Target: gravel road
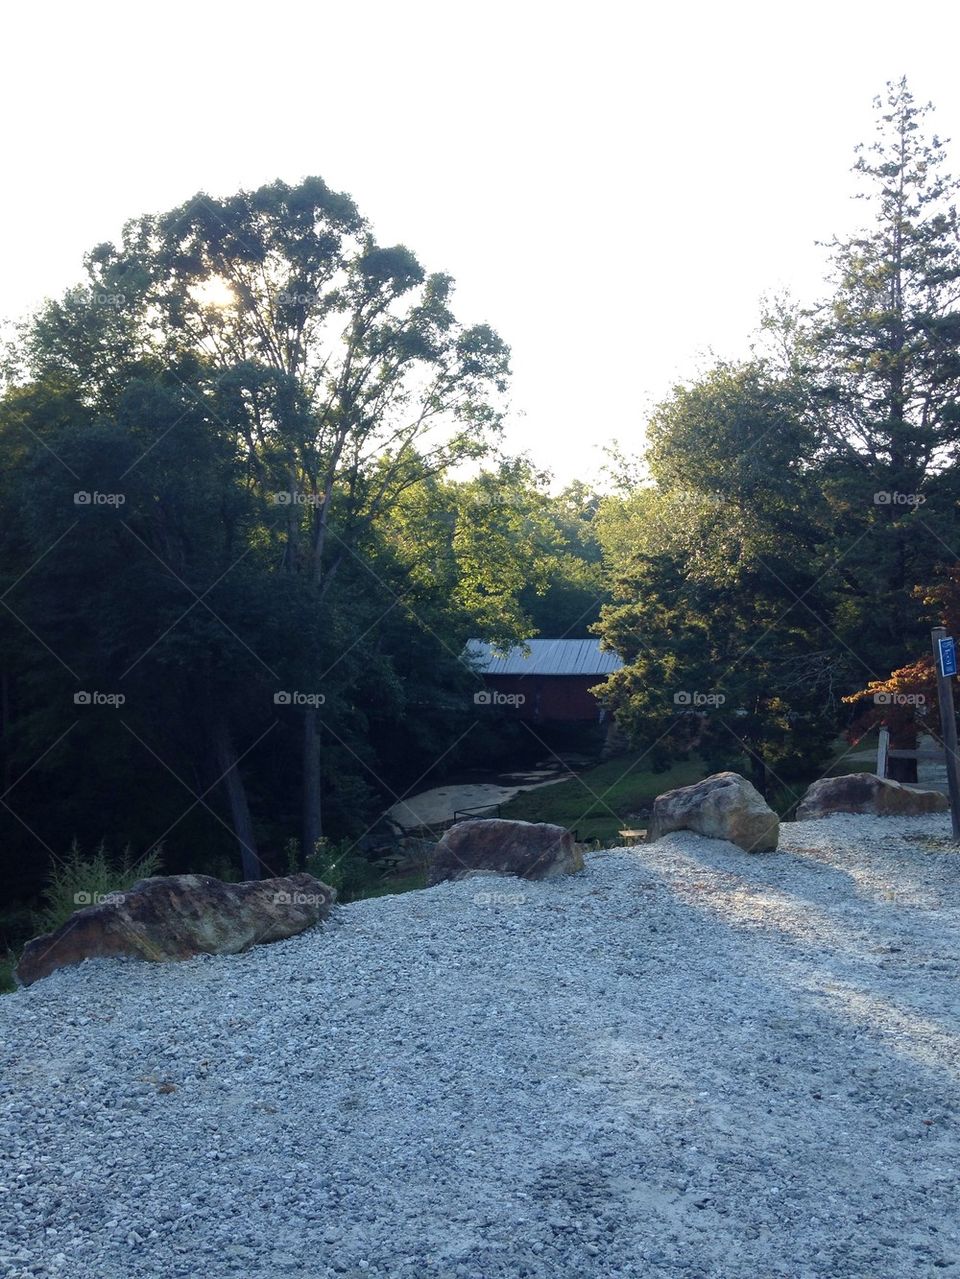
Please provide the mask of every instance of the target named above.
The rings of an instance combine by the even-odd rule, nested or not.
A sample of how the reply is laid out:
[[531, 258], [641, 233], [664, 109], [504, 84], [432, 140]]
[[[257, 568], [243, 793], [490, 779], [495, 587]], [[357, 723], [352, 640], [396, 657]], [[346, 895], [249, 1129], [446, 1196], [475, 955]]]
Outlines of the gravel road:
[[158, 966], [112, 960], [83, 964], [0, 1001], [0, 1275], [92, 1279], [379, 1276], [442, 1279], [640, 1279], [905, 1279], [959, 1275], [960, 855], [950, 850], [946, 817], [912, 819], [838, 818], [784, 826], [780, 853], [750, 857], [724, 844], [675, 833], [654, 847], [594, 854], [581, 876], [539, 885], [486, 877], [340, 908], [326, 929], [235, 957]]

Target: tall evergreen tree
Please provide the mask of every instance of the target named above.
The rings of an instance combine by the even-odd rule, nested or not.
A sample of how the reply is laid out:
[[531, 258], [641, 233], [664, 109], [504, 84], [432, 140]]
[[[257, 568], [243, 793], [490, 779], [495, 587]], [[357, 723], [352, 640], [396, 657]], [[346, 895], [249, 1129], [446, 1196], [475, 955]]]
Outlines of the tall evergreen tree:
[[[928, 579], [932, 563], [950, 557], [957, 542], [956, 498], [960, 495], [956, 463], [960, 454], [960, 245], [954, 200], [959, 185], [945, 169], [945, 143], [928, 129], [931, 107], [918, 105], [903, 79], [876, 100], [878, 136], [872, 145], [859, 147], [855, 170], [864, 187], [859, 194], [871, 216], [864, 230], [848, 239], [833, 241], [834, 292], [802, 332], [798, 371], [807, 390], [809, 413], [817, 434], [822, 489], [832, 507], [827, 554], [838, 563], [837, 586], [845, 601], [837, 619], [843, 643], [856, 646], [876, 675], [904, 662], [922, 637], [922, 619], [912, 587]], [[850, 675], [862, 682], [863, 668]]]

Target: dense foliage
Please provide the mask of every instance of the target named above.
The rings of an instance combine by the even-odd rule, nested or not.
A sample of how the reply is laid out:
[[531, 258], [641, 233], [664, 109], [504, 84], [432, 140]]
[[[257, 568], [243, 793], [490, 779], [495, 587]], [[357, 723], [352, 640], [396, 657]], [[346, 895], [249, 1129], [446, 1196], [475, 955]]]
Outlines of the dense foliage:
[[611, 701], [632, 736], [657, 764], [695, 747], [716, 764], [749, 768], [758, 787], [790, 792], [795, 778], [809, 779], [825, 758], [829, 741], [851, 717], [843, 698], [860, 702], [852, 733], [856, 737], [889, 716], [899, 744], [910, 745], [917, 721], [913, 709], [891, 715], [888, 673], [922, 660], [929, 647], [927, 627], [942, 618], [942, 587], [952, 580], [960, 538], [960, 251], [954, 182], [944, 172], [944, 143], [926, 131], [930, 108], [918, 106], [902, 80], [877, 102], [877, 142], [859, 150], [855, 168], [870, 221], [859, 235], [832, 244], [833, 291], [819, 306], [805, 311], [781, 300], [765, 317], [763, 342], [751, 362], [720, 366], [681, 388], [655, 413], [647, 435], [645, 486], [636, 487], [635, 470], [621, 466], [624, 491], [606, 500], [598, 521], [615, 600], [605, 608], [598, 631], [628, 662], [612, 682]]
[[66, 849], [92, 850], [100, 879], [129, 874], [161, 846], [164, 869], [252, 875], [305, 864], [362, 885], [364, 840], [394, 799], [473, 764], [503, 759], [512, 729], [474, 713], [475, 676], [460, 658], [473, 635], [506, 646], [533, 635], [599, 636], [625, 660], [605, 695], [638, 768], [683, 761], [742, 770], [783, 806], [823, 765], [841, 728], [855, 739], [886, 719], [901, 746], [939, 723], [929, 707], [928, 625], [960, 625], [956, 548], [960, 539], [960, 243], [943, 142], [929, 131], [929, 114], [899, 81], [878, 104], [878, 139], [855, 162], [867, 219], [862, 233], [831, 245], [831, 293], [807, 310], [782, 299], [768, 309], [751, 359], [718, 365], [673, 392], [648, 422], [643, 450], [613, 452], [609, 490], [602, 497], [578, 481], [559, 494], [529, 460], [503, 452], [509, 350], [491, 327], [458, 322], [450, 277], [426, 272], [408, 248], [379, 245], [352, 200], [315, 179], [215, 199], [203, 194], [167, 214], [139, 218], [88, 256], [86, 280], [26, 322], [9, 360], [0, 416], [0, 867], [15, 900], [35, 901], [45, 877], [70, 888]]
[[326, 836], [360, 843], [388, 805], [412, 785], [480, 755], [491, 742], [472, 705], [477, 678], [459, 660], [467, 637], [514, 643], [544, 626], [580, 634], [597, 613], [600, 592], [590, 496], [577, 486], [559, 495], [527, 462], [502, 455], [499, 438], [508, 373], [508, 350], [491, 328], [457, 323], [449, 276], [427, 274], [408, 249], [379, 246], [351, 201], [313, 178], [292, 189], [281, 183], [219, 201], [202, 194], [170, 214], [131, 221], [120, 245], [101, 245], [88, 256], [88, 280], [24, 325], [0, 408], [0, 848], [13, 897], [30, 897], [72, 843], [145, 856], [162, 843], [166, 870], [204, 869], [225, 875], [286, 871], [291, 847], [302, 865]]

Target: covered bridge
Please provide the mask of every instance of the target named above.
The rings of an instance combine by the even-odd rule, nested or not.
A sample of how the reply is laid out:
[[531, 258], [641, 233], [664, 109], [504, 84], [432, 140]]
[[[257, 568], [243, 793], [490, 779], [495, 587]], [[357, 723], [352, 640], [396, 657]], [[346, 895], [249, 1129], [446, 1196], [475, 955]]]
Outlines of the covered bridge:
[[464, 657], [483, 678], [485, 689], [475, 696], [475, 701], [513, 709], [520, 718], [538, 722], [603, 722], [605, 715], [593, 691], [604, 683], [607, 677], [623, 665], [616, 653], [602, 650], [599, 639], [532, 639], [503, 653], [484, 641], [469, 640]]

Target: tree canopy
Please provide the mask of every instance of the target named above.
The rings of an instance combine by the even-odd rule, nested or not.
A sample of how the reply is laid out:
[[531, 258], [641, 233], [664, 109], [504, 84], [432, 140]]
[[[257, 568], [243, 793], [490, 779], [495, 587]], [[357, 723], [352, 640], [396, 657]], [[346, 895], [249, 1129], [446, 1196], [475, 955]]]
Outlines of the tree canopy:
[[[597, 631], [626, 658], [626, 666], [611, 682], [611, 703], [636, 740], [660, 760], [693, 748], [710, 758], [746, 761], [762, 789], [772, 780], [788, 792], [796, 775], [811, 780], [832, 738], [850, 720], [845, 699], [869, 699], [851, 727], [854, 736], [879, 723], [889, 702], [872, 698], [886, 688], [890, 670], [911, 670], [929, 646], [926, 632], [957, 561], [960, 403], [960, 244], [954, 199], [958, 184], [946, 172], [945, 143], [929, 130], [931, 107], [918, 105], [902, 79], [876, 101], [877, 139], [857, 149], [854, 169], [866, 218], [861, 232], [830, 244], [831, 294], [806, 310], [784, 301], [768, 309], [757, 358], [738, 365], [721, 364], [676, 391], [650, 418], [643, 458], [647, 487], [628, 483], [605, 503], [598, 524], [615, 601], [605, 608]], [[724, 698], [677, 714], [669, 702], [675, 690]]]
[[[312, 178], [217, 199], [201, 193], [176, 210], [130, 221], [119, 244], [100, 245], [87, 256], [87, 281], [49, 304], [24, 328], [0, 410], [0, 596], [0, 756], [10, 791], [2, 817], [10, 855], [24, 851], [24, 881], [72, 840], [145, 850], [162, 842], [169, 868], [195, 865], [198, 842], [207, 864], [234, 862], [238, 845], [244, 874], [277, 869], [294, 839], [305, 857], [324, 833], [359, 838], [407, 785], [462, 756], [471, 735], [474, 679], [459, 658], [467, 637], [514, 643], [537, 630], [536, 608], [554, 609], [553, 625], [576, 623], [584, 608], [575, 584], [596, 561], [586, 495], [556, 499], [528, 463], [506, 457], [499, 446], [509, 371], [507, 347], [491, 327], [458, 322], [450, 276], [427, 272], [405, 246], [380, 246], [350, 199]], [[66, 795], [54, 811], [37, 800], [51, 788]]]

